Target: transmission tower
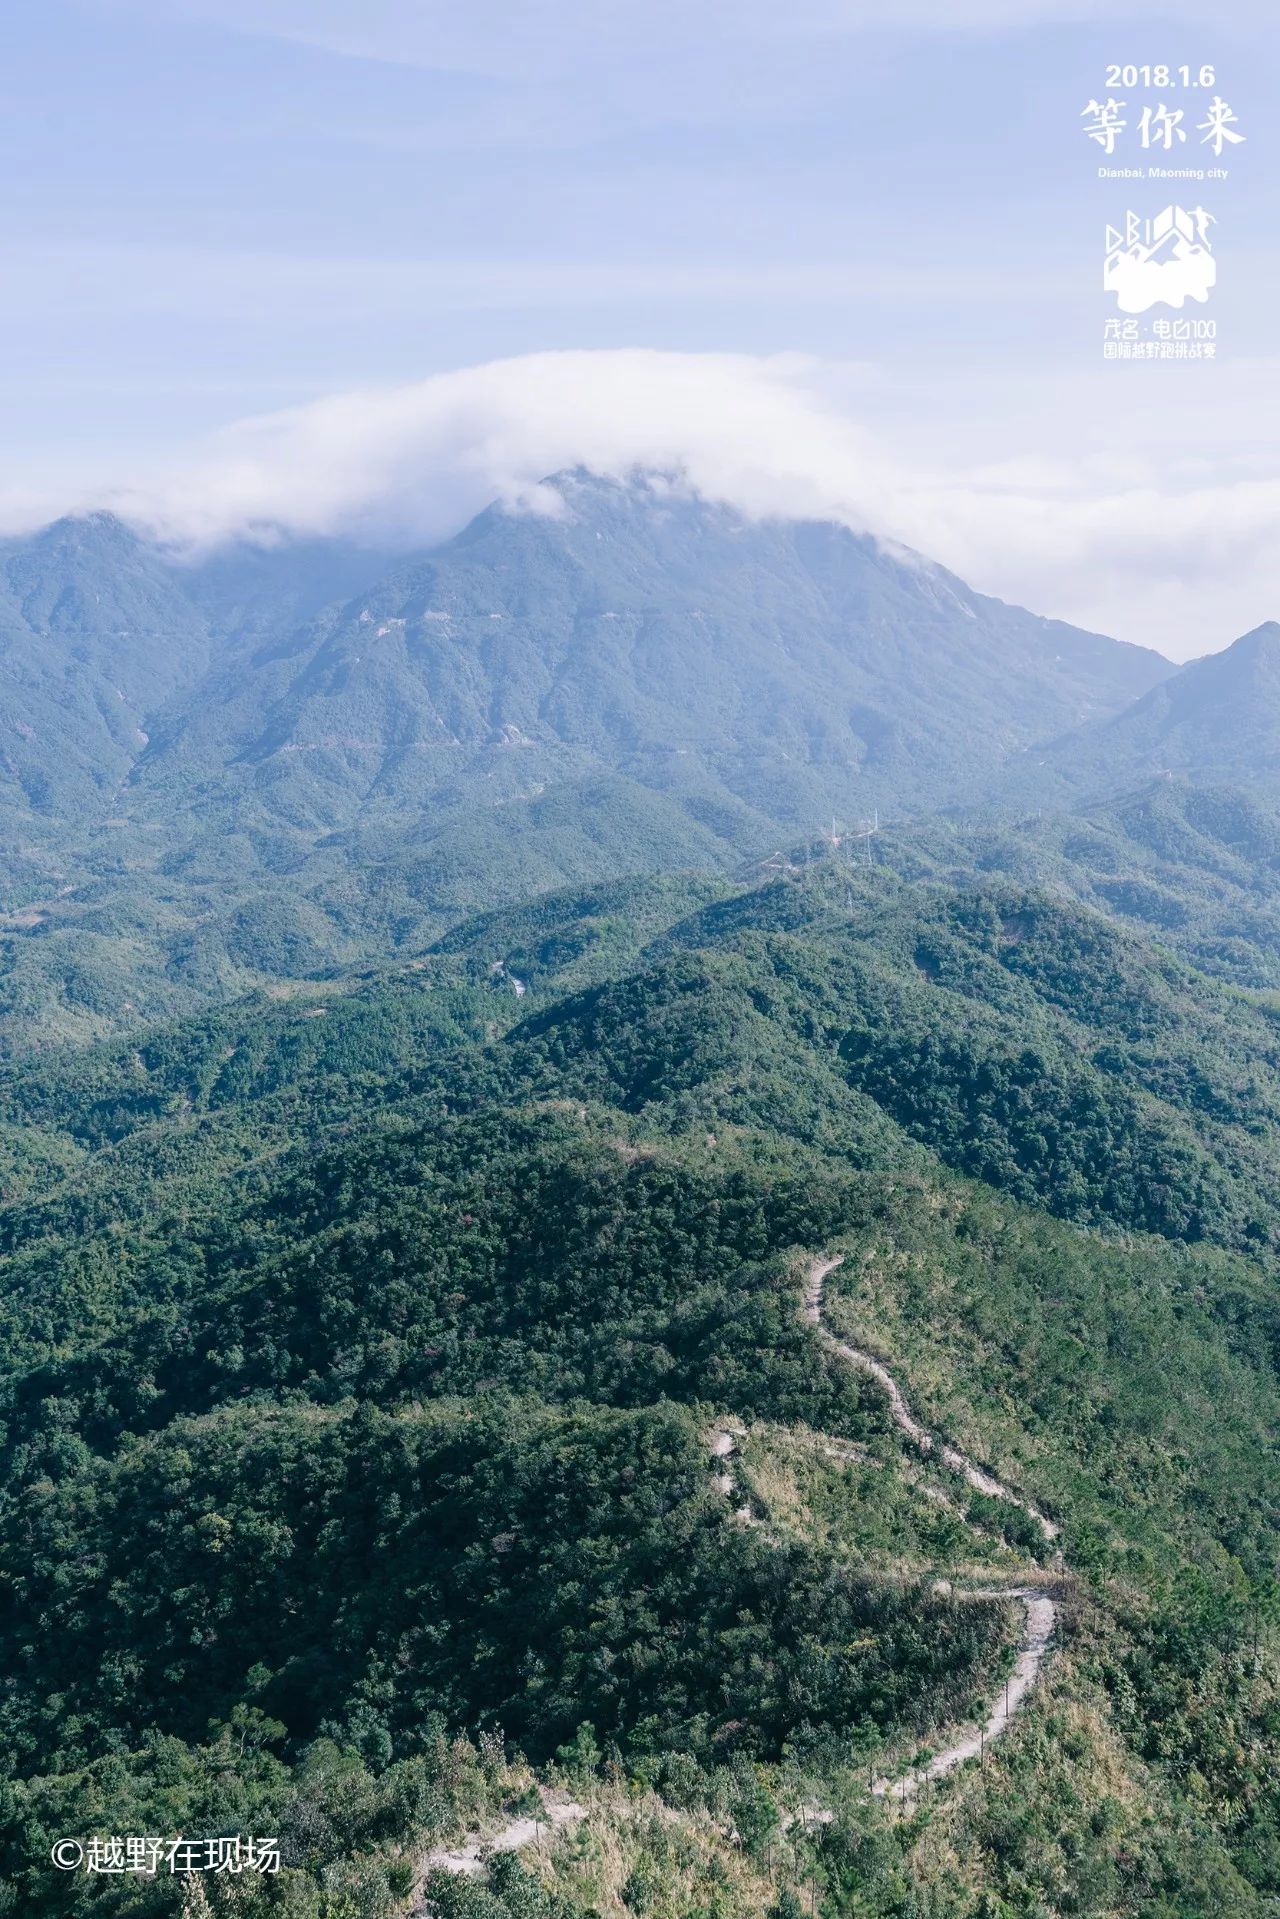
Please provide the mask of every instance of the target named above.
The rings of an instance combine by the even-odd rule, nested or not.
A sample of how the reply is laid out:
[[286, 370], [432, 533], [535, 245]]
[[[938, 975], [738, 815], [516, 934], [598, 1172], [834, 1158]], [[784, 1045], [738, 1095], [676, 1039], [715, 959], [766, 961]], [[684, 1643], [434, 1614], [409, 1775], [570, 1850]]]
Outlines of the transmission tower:
[[872, 838], [879, 832], [878, 807], [871, 818], [861, 820], [857, 829], [848, 837], [862, 842], [864, 850], [864, 864], [869, 866], [873, 863]]

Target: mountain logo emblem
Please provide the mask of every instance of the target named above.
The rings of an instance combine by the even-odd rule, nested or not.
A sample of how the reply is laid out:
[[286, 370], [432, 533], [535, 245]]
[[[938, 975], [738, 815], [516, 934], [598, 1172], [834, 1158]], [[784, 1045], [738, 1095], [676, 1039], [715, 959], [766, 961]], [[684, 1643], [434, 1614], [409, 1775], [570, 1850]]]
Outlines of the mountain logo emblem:
[[1103, 285], [1105, 291], [1115, 293], [1121, 312], [1141, 314], [1159, 303], [1180, 309], [1188, 298], [1204, 304], [1216, 281], [1216, 263], [1207, 233], [1215, 218], [1199, 205], [1190, 211], [1172, 204], [1148, 220], [1128, 211], [1122, 231], [1109, 224], [1106, 228]]

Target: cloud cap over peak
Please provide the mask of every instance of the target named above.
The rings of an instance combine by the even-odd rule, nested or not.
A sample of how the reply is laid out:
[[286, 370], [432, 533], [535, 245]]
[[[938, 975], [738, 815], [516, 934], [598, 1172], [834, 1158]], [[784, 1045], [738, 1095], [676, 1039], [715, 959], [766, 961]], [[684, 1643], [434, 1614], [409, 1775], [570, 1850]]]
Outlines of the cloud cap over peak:
[[[692, 492], [755, 517], [826, 519], [921, 552], [985, 591], [1185, 658], [1214, 648], [1271, 617], [1280, 603], [1280, 569], [1271, 532], [1280, 513], [1280, 477], [1251, 459], [1224, 479], [1156, 444], [1144, 458], [1074, 445], [1069, 392], [1056, 415], [1018, 421], [1035, 446], [994, 458], [976, 423], [966, 444], [920, 445], [918, 395], [910, 395], [916, 441], [894, 413], [895, 396], [874, 368], [801, 357], [631, 349], [548, 352], [492, 361], [406, 384], [349, 391], [240, 422], [213, 435], [185, 464], [64, 505], [111, 508], [140, 530], [180, 548], [206, 549], [230, 538], [347, 534], [381, 544], [421, 547], [450, 536], [492, 500], [526, 512], [563, 510], [545, 478], [576, 466], [621, 481], [639, 472], [671, 475]], [[1275, 370], [1252, 368], [1246, 400], [1256, 410], [1259, 380]]]
[[638, 471], [679, 475], [693, 490], [751, 513], [826, 517], [870, 527], [869, 444], [855, 426], [823, 406], [818, 363], [797, 357], [624, 350], [546, 352], [438, 374], [417, 383], [345, 393], [238, 423], [215, 436], [196, 465], [166, 477], [162, 486], [121, 490], [109, 504], [157, 537], [202, 546], [242, 533], [276, 528], [296, 535], [359, 531], [404, 543], [441, 539], [494, 499], [518, 508], [554, 510], [540, 483], [550, 474], [577, 467], [620, 480]]

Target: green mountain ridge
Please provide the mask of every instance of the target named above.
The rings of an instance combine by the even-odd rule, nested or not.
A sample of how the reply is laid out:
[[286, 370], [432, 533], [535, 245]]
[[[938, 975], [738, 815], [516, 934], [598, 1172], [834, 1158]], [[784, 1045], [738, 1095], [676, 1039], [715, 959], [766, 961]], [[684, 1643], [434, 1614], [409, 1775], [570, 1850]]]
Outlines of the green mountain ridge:
[[[624, 486], [563, 474], [554, 514], [487, 513], [436, 553], [391, 559], [330, 543], [164, 556], [109, 519], [64, 524], [0, 551], [0, 725], [16, 720], [0, 1001], [0, 1913], [86, 1919], [800, 1919], [1248, 1919], [1280, 1912], [1280, 1472], [1280, 817], [1268, 790], [1272, 632], [1185, 669], [983, 598], [941, 570], [833, 527], [742, 520], [654, 477]], [[60, 1873], [49, 1849], [66, 1834], [278, 1834], [278, 1875]], [[513, 1822], [576, 1804], [559, 1835], [469, 1876], [431, 1868]], [[914, 1795], [893, 1792], [941, 1749], [961, 1760], [1018, 1669], [1029, 1689], [1006, 1727]], [[982, 1470], [922, 1443], [863, 1354], [887, 1370], [923, 1427]], [[1053, 1638], [1025, 1666], [1034, 1609]], [[821, 1324], [803, 1305], [821, 1259]]]
[[1280, 624], [1272, 620], [1250, 631], [1221, 651], [1193, 661], [1118, 714], [1101, 721], [1091, 721], [1069, 735], [1012, 763], [997, 787], [1067, 800], [1081, 794], [1095, 800], [1106, 799], [1159, 776], [1253, 788], [1268, 801], [1280, 794]]
[[[539, 1764], [592, 1727], [588, 1746], [685, 1807], [752, 1786], [766, 1809], [792, 1767], [848, 1810], [805, 1854], [835, 1900], [844, 1831], [889, 1832], [864, 1790], [867, 1759], [923, 1741], [1002, 1671], [1001, 1609], [945, 1605], [934, 1582], [955, 1576], [966, 1533], [927, 1525], [876, 1388], [835, 1363], [800, 1316], [797, 1260], [821, 1245], [845, 1251], [835, 1304], [901, 1368], [923, 1415], [1055, 1513], [1068, 1565], [1088, 1570], [1048, 1682], [993, 1776], [962, 1781], [939, 1812], [976, 1878], [939, 1878], [926, 1854], [862, 1856], [863, 1903], [905, 1919], [914, 1897], [968, 1919], [993, 1895], [1046, 1911], [1035, 1804], [1050, 1789], [1060, 1842], [1089, 1865], [1092, 1913], [1124, 1911], [1127, 1856], [1180, 1909], [1264, 1914], [1277, 1877], [1270, 1626], [1251, 1667], [1252, 1607], [1270, 1608], [1280, 1387], [1274, 1283], [1280, 1071], [1275, 1015], [1085, 907], [1001, 885], [964, 891], [887, 875], [849, 907], [846, 867], [832, 859], [746, 891], [667, 880], [588, 890], [486, 916], [392, 979], [373, 976], [338, 995], [228, 1007], [133, 1043], [14, 1066], [0, 1080], [6, 1135], [37, 1129], [49, 1155], [0, 1217], [6, 1363], [0, 1387], [0, 1658], [7, 1676], [4, 1865], [35, 1910], [86, 1911], [33, 1860], [32, 1835], [71, 1821], [218, 1823], [249, 1806], [288, 1833], [288, 1897], [319, 1915], [335, 1858], [393, 1910], [398, 1859], [466, 1813], [432, 1788], [439, 1737], [495, 1725]], [[713, 1496], [703, 1461], [707, 1423], [731, 1418], [756, 1435], [834, 1433], [866, 1450], [876, 1501], [840, 1506], [839, 1541], [782, 1548]], [[1035, 1548], [976, 1501], [971, 1514], [1016, 1561]], [[1116, 1782], [1115, 1811], [1092, 1829], [1087, 1768]], [[900, 1502], [905, 1558], [886, 1564], [882, 1499]]]
[[569, 884], [665, 870], [735, 870], [742, 858], [850, 811], [944, 799], [974, 771], [1091, 714], [1114, 711], [1173, 670], [1157, 656], [1000, 605], [935, 567], [829, 525], [749, 521], [653, 480], [623, 485], [561, 475], [562, 514], [531, 516], [491, 509], [434, 555], [393, 561], [334, 542], [223, 550], [198, 561], [162, 554], [108, 516], [62, 523], [5, 551], [19, 598], [0, 661], [0, 730], [10, 740], [1, 991], [10, 1047], [82, 1040], [395, 950], [416, 951], [475, 910]]
[[[945, 884], [966, 885], [975, 873], [1041, 888], [1083, 902], [1136, 927], [1203, 970], [1247, 988], [1274, 990], [1280, 983], [1280, 897], [1280, 809], [1259, 790], [1196, 784], [1183, 777], [1168, 776], [1105, 803], [1082, 804], [1074, 810], [957, 809], [941, 816], [888, 823], [874, 839], [875, 862], [907, 879], [933, 878]], [[865, 842], [850, 842], [844, 853], [860, 863]], [[792, 849], [791, 860], [804, 860], [804, 849]]]

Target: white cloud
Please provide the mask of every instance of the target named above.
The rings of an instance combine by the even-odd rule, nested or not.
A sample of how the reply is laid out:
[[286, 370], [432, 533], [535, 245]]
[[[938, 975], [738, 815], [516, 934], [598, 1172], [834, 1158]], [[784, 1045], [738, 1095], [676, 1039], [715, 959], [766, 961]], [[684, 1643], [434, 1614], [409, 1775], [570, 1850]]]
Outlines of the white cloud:
[[[537, 484], [547, 475], [578, 464], [617, 478], [641, 468], [678, 473], [694, 491], [758, 517], [826, 517], [918, 549], [986, 591], [1186, 657], [1219, 646], [1280, 609], [1280, 569], [1273, 532], [1280, 514], [1280, 473], [1251, 436], [1279, 382], [1276, 366], [1244, 367], [1205, 389], [1185, 365], [1170, 370], [1184, 385], [1148, 393], [1134, 433], [1089, 438], [1082, 425], [1098, 408], [1098, 383], [1076, 393], [1069, 382], [1029, 382], [1024, 406], [1016, 389], [974, 394], [969, 415], [947, 413], [948, 445], [930, 444], [920, 422], [945, 414], [923, 387], [896, 393], [871, 369], [796, 358], [634, 350], [545, 353], [489, 363], [402, 386], [345, 393], [239, 423], [214, 436], [182, 469], [154, 473], [78, 503], [107, 504], [163, 540], [200, 545], [275, 528], [306, 535], [343, 531], [421, 545], [449, 536], [493, 498], [534, 510], [548, 505]], [[1184, 449], [1235, 443], [1240, 451], [1230, 467]], [[1119, 399], [1105, 414], [1110, 432], [1125, 418]], [[1168, 426], [1171, 393], [1183, 403]]]
[[818, 364], [804, 359], [636, 350], [541, 353], [434, 376], [416, 384], [346, 393], [235, 425], [218, 435], [191, 468], [116, 494], [111, 503], [164, 538], [209, 542], [246, 528], [280, 525], [305, 534], [353, 528], [420, 542], [444, 537], [491, 499], [521, 501], [545, 475], [578, 464], [615, 477], [640, 468], [679, 471], [706, 496], [732, 501], [751, 513], [826, 514], [865, 524], [872, 510], [876, 457], [869, 439], [823, 403]]

